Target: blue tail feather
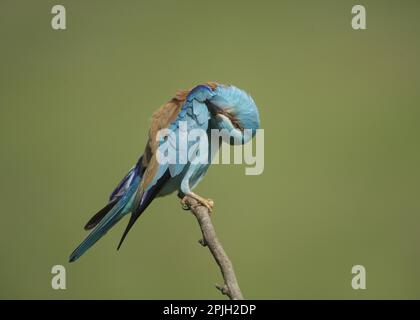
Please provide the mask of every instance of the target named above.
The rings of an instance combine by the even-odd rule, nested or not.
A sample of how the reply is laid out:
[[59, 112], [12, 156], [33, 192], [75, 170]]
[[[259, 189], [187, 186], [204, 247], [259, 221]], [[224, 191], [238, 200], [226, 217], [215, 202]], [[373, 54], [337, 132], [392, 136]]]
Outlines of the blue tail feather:
[[83, 254], [105, 234], [111, 228], [124, 216], [131, 211], [131, 208], [134, 196], [141, 180], [139, 175], [135, 175], [137, 176], [131, 181], [130, 185], [118, 201], [108, 213], [104, 217], [91, 232], [86, 238], [73, 252], [70, 256], [69, 261], [72, 262], [76, 260]]

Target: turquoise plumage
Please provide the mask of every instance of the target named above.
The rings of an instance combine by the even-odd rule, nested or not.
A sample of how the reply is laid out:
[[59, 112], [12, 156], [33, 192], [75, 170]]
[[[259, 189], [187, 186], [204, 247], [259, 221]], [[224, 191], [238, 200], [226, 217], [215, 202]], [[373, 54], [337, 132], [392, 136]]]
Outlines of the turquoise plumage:
[[[251, 139], [260, 125], [258, 110], [252, 98], [245, 92], [233, 86], [209, 82], [195, 87], [190, 90], [181, 91], [167, 103], [154, 113], [147, 143], [144, 153], [111, 194], [107, 205], [90, 219], [84, 228], [92, 231], [70, 256], [70, 262], [75, 261], [124, 216], [131, 212], [130, 220], [118, 246], [119, 249], [127, 234], [137, 219], [153, 199], [177, 191], [185, 203], [185, 196], [193, 197], [207, 207], [211, 213], [213, 201], [201, 197], [192, 192], [195, 186], [201, 181], [210, 165], [211, 151], [207, 150], [202, 154], [198, 144], [188, 139], [184, 141], [186, 134], [195, 130], [200, 130], [208, 135], [212, 129], [225, 129], [229, 131], [233, 139], [233, 143], [245, 143]], [[176, 161], [165, 163], [158, 161], [158, 150], [165, 142], [175, 150]], [[157, 133], [163, 129], [168, 129], [175, 134], [156, 139]], [[207, 163], [193, 161], [199, 156], [208, 158]], [[243, 134], [245, 129], [251, 129], [252, 135]], [[183, 154], [192, 155], [186, 159]]]

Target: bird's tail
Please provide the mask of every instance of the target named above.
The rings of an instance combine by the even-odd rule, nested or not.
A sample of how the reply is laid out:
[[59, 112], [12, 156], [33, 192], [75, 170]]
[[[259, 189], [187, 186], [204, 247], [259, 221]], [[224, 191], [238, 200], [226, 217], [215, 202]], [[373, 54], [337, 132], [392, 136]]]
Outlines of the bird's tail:
[[[121, 196], [112, 201], [103, 209], [89, 221], [85, 228], [88, 229], [92, 228], [92, 224], [96, 225], [89, 235], [86, 238], [72, 253], [69, 258], [69, 261], [72, 262], [76, 260], [90, 248], [94, 244], [125, 215], [131, 211], [136, 192], [139, 186], [141, 178], [139, 174], [135, 174], [131, 180], [127, 188]], [[93, 221], [102, 213], [103, 217], [99, 217], [100, 221]]]
[[93, 229], [83, 242], [76, 248], [70, 256], [69, 261], [72, 262], [76, 260], [83, 254], [113, 227], [122, 217], [131, 212], [131, 217], [120, 241], [118, 248], [119, 249], [128, 233], [136, 221], [139, 217], [158, 194], [170, 178], [169, 169], [161, 176], [155, 184], [146, 190], [146, 192], [140, 191], [140, 185], [144, 172], [141, 167], [142, 156], [138, 162], [120, 183], [113, 192], [110, 197], [109, 203], [89, 220], [85, 227], [86, 230]]

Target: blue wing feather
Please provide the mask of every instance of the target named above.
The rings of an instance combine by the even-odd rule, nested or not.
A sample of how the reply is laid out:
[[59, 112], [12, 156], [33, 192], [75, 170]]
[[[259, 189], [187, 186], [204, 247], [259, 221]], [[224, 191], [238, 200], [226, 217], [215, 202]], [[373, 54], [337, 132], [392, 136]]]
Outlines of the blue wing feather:
[[181, 143], [179, 140], [181, 127], [179, 122], [184, 121], [186, 124], [186, 130], [189, 132], [194, 129], [202, 129], [206, 131], [208, 127], [208, 122], [210, 118], [209, 110], [204, 102], [214, 96], [213, 92], [207, 85], [199, 85], [190, 91], [175, 121], [169, 125], [169, 129], [172, 130], [176, 138], [174, 142], [172, 138], [168, 140], [161, 139], [160, 144], [169, 142], [176, 152], [177, 158], [175, 163], [169, 164], [160, 164], [159, 168], [153, 179], [146, 189], [146, 191], [155, 185], [158, 180], [164, 175], [168, 168], [171, 176], [174, 177], [182, 172], [188, 163], [183, 163], [179, 161], [179, 155], [183, 152], [189, 152], [190, 148], [197, 143], [187, 140], [187, 150], [185, 150], [185, 142]]

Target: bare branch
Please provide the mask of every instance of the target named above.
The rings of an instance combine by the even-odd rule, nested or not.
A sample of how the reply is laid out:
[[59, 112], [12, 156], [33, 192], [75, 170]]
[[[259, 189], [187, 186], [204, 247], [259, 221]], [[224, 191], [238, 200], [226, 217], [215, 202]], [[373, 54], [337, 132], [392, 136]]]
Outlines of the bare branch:
[[232, 264], [216, 235], [214, 227], [211, 221], [208, 209], [204, 206], [200, 205], [200, 203], [189, 196], [187, 200], [191, 211], [197, 219], [203, 235], [203, 239], [199, 240], [199, 243], [203, 246], [207, 246], [212, 254], [215, 260], [219, 266], [225, 283], [221, 286], [216, 284], [216, 288], [220, 290], [222, 294], [228, 295], [231, 300], [242, 300], [244, 299], [237, 281]]

